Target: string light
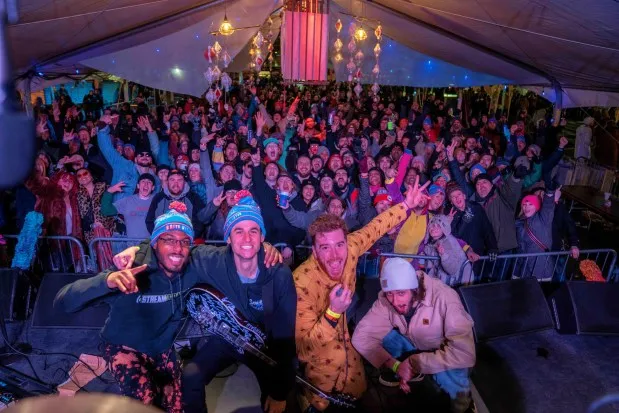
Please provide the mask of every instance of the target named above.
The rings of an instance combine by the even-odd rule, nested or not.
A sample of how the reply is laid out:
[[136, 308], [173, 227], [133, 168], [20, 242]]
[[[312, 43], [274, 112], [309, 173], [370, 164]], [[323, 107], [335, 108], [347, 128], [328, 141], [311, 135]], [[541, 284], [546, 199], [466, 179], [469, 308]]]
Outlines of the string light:
[[362, 41], [366, 39], [367, 38], [367, 34], [365, 30], [364, 30], [362, 26], [360, 26], [355, 30], [354, 35], [355, 39], [358, 41]]

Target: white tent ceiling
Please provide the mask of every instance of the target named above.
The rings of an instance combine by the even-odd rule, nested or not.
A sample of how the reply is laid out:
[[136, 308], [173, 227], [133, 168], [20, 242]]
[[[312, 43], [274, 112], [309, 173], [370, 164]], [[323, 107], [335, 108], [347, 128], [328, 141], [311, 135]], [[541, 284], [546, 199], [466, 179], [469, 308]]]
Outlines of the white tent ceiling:
[[[455, 0], [378, 0], [371, 3], [359, 0], [332, 0], [332, 18], [339, 12], [373, 19], [363, 23], [372, 29], [380, 21], [393, 51], [384, 50], [380, 83], [433, 86], [453, 84], [463, 86], [501, 82], [550, 88], [559, 84], [563, 89], [564, 106], [585, 104], [595, 101], [610, 104], [616, 102], [619, 90], [619, 38], [616, 23], [619, 19], [619, 6], [612, 0], [592, 0], [580, 5], [567, 0], [512, 0], [508, 2], [485, 0], [466, 2]], [[20, 72], [67, 73], [84, 65], [156, 87], [194, 94], [203, 91], [202, 73], [206, 67], [202, 53], [211, 40], [206, 33], [219, 25], [223, 11], [223, 0], [153, 0], [144, 2], [139, 0], [25, 0], [19, 2], [20, 21], [8, 27], [8, 36], [13, 62]], [[260, 25], [277, 6], [277, 0], [226, 0], [228, 15], [236, 26]], [[231, 54], [240, 50], [254, 32], [245, 29], [228, 38]], [[363, 72], [370, 75], [372, 55], [369, 47]], [[185, 79], [178, 79], [170, 71], [176, 65], [186, 73]], [[156, 55], [157, 43], [165, 47]], [[342, 22], [351, 18], [341, 13]], [[345, 44], [347, 35], [343, 29], [342, 38]], [[342, 77], [341, 68], [337, 68], [338, 78]], [[584, 90], [596, 91], [595, 95]]]

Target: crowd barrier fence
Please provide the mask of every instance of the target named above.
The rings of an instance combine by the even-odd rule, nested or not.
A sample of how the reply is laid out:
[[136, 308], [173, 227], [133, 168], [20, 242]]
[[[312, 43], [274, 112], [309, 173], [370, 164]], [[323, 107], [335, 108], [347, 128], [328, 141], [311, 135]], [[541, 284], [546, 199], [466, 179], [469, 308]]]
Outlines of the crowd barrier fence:
[[[466, 271], [473, 269], [473, 283], [500, 281], [508, 279], [533, 276], [542, 280], [564, 281], [571, 280], [578, 271], [579, 260], [590, 259], [596, 262], [608, 282], [619, 282], [619, 275], [615, 269], [617, 258], [617, 251], [610, 249], [582, 249], [578, 260], [571, 258], [570, 251], [565, 251], [525, 254], [503, 254], [495, 257], [482, 256], [474, 263], [467, 260], [462, 264], [458, 276], [447, 280], [449, 285], [456, 286], [461, 285]], [[88, 249], [90, 254], [86, 254], [82, 242], [75, 237], [65, 236], [48, 236], [39, 238], [38, 249], [31, 269], [46, 272], [65, 272], [69, 273], [88, 272], [98, 272], [109, 266], [111, 256], [133, 245], [139, 244], [144, 239], [119, 237], [95, 238], [89, 242]], [[378, 277], [381, 262], [388, 257], [400, 257], [422, 265], [428, 261], [437, 261], [441, 259], [437, 256], [428, 256], [405, 254], [367, 252], [358, 260], [357, 275], [368, 278]], [[288, 246], [294, 253], [285, 263], [298, 265], [311, 255], [311, 246], [299, 245], [292, 247], [284, 243], [277, 243], [272, 245], [282, 253]], [[17, 235], [3, 235], [7, 242], [5, 250], [11, 257], [17, 242]], [[224, 240], [205, 240], [208, 245], [227, 245]], [[11, 266], [9, 256], [0, 265], [6, 267]], [[102, 250], [108, 255], [107, 261], [100, 258]]]
[[[40, 270], [44, 272], [58, 272], [71, 273], [88, 272], [88, 257], [80, 240], [71, 236], [41, 236], [38, 241], [36, 255], [31, 265], [31, 270]], [[17, 235], [2, 235], [7, 241], [6, 249], [8, 258], [12, 258], [14, 254], [18, 239]], [[7, 267], [11, 267], [11, 260], [7, 259], [2, 265]]]
[[522, 254], [502, 254], [495, 257], [482, 256], [474, 263], [468, 260], [463, 263], [460, 269], [459, 280], [463, 278], [465, 271], [472, 269], [474, 274], [473, 283], [500, 281], [515, 278], [534, 277], [543, 281], [553, 281], [562, 282], [568, 280], [572, 280], [578, 271], [579, 260], [591, 259], [599, 266], [607, 282], [618, 282], [615, 270], [617, 251], [610, 249], [586, 249], [580, 250], [579, 259], [571, 258], [571, 251], [565, 251]]

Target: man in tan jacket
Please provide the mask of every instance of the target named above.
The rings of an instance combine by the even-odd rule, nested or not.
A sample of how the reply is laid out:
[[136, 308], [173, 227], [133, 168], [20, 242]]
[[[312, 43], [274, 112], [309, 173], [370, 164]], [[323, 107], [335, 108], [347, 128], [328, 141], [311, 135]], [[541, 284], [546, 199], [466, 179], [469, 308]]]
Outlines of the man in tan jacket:
[[401, 389], [407, 393], [411, 390], [407, 382], [421, 378], [425, 375], [431, 375], [438, 386], [451, 397], [453, 412], [466, 412], [472, 404], [470, 392], [469, 369], [475, 365], [475, 347], [472, 329], [473, 321], [465, 310], [456, 292], [438, 279], [433, 278], [420, 271], [416, 272], [408, 262], [401, 258], [392, 258], [385, 261], [381, 273], [381, 283], [382, 291], [370, 310], [362, 319], [355, 330], [352, 340], [354, 348], [375, 367], [390, 369], [395, 373]]

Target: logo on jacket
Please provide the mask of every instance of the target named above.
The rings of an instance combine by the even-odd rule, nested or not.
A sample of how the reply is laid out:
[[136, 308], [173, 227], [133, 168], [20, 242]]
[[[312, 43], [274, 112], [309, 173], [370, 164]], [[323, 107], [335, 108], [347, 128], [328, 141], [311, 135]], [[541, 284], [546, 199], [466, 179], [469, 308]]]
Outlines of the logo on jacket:
[[463, 219], [465, 222], [469, 223], [473, 220], [474, 216], [473, 212], [471, 211], [470, 207], [467, 207], [464, 212]]
[[249, 305], [256, 310], [261, 311], [263, 311], [264, 310], [263, 303], [262, 299], [258, 300], [249, 299]]
[[181, 296], [182, 292], [177, 292], [172, 294], [156, 295], [139, 295], [136, 299], [136, 303], [141, 304], [157, 304], [167, 302]]

